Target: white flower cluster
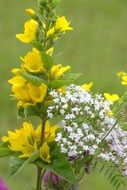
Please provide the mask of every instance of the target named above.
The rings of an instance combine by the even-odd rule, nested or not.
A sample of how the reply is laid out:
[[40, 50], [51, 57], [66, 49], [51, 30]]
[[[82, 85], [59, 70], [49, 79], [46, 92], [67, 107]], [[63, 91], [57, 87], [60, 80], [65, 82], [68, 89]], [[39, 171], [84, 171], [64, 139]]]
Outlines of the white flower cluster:
[[[103, 141], [104, 143], [101, 150], [97, 156], [102, 159], [106, 161], [111, 161], [118, 165], [122, 163], [122, 170], [127, 176], [127, 132], [120, 128], [120, 127], [117, 123], [115, 118], [111, 114], [111, 110], [112, 102], [107, 100], [100, 94], [93, 95], [92, 93], [86, 91], [79, 86], [75, 85], [71, 85], [66, 88], [66, 92], [62, 93], [54, 90], [49, 93], [53, 99], [53, 104], [48, 109], [48, 117], [52, 119], [55, 115], [59, 115], [61, 118], [60, 127], [61, 125], [61, 132], [58, 132], [55, 140], [59, 145], [62, 153], [67, 154], [69, 158], [79, 158], [86, 154], [91, 155], [95, 155], [99, 149]], [[110, 129], [112, 131], [109, 133]]]

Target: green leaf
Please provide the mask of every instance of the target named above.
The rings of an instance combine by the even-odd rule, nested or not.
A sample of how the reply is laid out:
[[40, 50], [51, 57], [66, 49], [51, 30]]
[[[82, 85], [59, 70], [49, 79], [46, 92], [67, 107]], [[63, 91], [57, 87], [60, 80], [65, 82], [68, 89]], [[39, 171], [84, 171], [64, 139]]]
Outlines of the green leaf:
[[38, 150], [34, 152], [28, 160], [28, 163], [32, 163], [36, 161], [39, 157], [39, 151]]
[[48, 83], [49, 88], [55, 88], [56, 89], [62, 86], [71, 84], [75, 82], [81, 75], [80, 73], [70, 73], [65, 75], [63, 76], [65, 77], [61, 77], [57, 79], [53, 80]]
[[48, 70], [52, 67], [54, 63], [52, 57], [45, 53], [46, 52], [41, 52], [41, 56], [43, 63], [44, 61], [44, 65], [46, 69], [47, 70]]
[[9, 148], [0, 148], [0, 157], [4, 157], [9, 156], [13, 154], [13, 150], [12, 152]]
[[31, 106], [28, 106], [25, 108], [20, 107], [18, 111], [18, 114], [17, 114], [19, 118], [24, 118], [32, 116], [36, 116], [40, 118], [42, 117], [41, 113], [43, 112], [36, 106], [29, 105]]
[[21, 106], [18, 110], [17, 115], [19, 118], [25, 118], [24, 108], [22, 107]]
[[41, 85], [42, 83], [46, 83], [46, 81], [38, 77], [31, 74], [29, 74], [26, 72], [21, 72], [21, 74], [23, 77], [34, 85], [37, 86]]
[[53, 171], [56, 174], [60, 176], [66, 180], [67, 181], [73, 184], [76, 182], [76, 178], [73, 170], [69, 162], [65, 157], [64, 155], [59, 152], [57, 151], [59, 150], [56, 150], [52, 153], [51, 158], [52, 156], [51, 162], [52, 163], [48, 164], [42, 161], [43, 160], [38, 160], [34, 163], [37, 163], [35, 164], [44, 169], [48, 169]]
[[13, 176], [17, 173], [19, 172], [20, 169], [21, 171], [21, 167], [22, 169], [25, 164], [25, 162], [26, 160], [18, 158], [17, 156], [11, 156], [9, 161], [10, 169], [10, 173], [8, 178], [12, 177]]
[[37, 106], [35, 106], [29, 105], [31, 106], [27, 106], [24, 110], [25, 117], [34, 116], [36, 116], [41, 117], [41, 113]]

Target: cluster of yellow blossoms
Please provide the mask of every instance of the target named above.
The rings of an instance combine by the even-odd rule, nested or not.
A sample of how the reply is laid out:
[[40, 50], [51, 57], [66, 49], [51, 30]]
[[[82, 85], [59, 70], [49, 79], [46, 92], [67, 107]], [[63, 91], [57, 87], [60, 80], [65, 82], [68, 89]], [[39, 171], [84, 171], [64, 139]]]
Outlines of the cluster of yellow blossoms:
[[[69, 66], [63, 66], [60, 64], [53, 65], [51, 69], [48, 71], [46, 70], [45, 65], [46, 63], [44, 62], [43, 55], [41, 55], [41, 51], [33, 47], [32, 51], [28, 52], [26, 56], [23, 58], [21, 58], [22, 64], [21, 63], [21, 68], [16, 68], [12, 70], [12, 71], [15, 76], [11, 79], [9, 81], [10, 84], [12, 84], [12, 92], [14, 93], [14, 97], [18, 100], [18, 106], [21, 107], [19, 106], [25, 107], [31, 104], [35, 104], [38, 103], [43, 102], [47, 92], [47, 83], [42, 82], [40, 85], [35, 85], [30, 82], [32, 81], [28, 81], [22, 74], [22, 72], [26, 72], [35, 76], [40, 76], [52, 80], [62, 76], [65, 72], [71, 69], [71, 67]], [[24, 26], [24, 33], [15, 35], [20, 41], [24, 43], [28, 43], [36, 41], [37, 37], [39, 23], [36, 21], [32, 19], [28, 21], [27, 21]], [[67, 30], [72, 30], [72, 28], [68, 25], [70, 24], [66, 19], [65, 17], [58, 17], [53, 27], [48, 30], [46, 34], [46, 36], [50, 36], [52, 30], [52, 35], [57, 33], [58, 34], [65, 32]], [[53, 49], [52, 47], [45, 52], [49, 55], [52, 55]], [[32, 15], [36, 14], [35, 13], [32, 9], [27, 9], [27, 12]]]
[[[55, 22], [51, 21], [48, 29], [46, 25], [46, 19], [44, 24], [36, 14], [34, 10], [30, 9], [27, 9], [26, 12], [32, 18], [24, 23], [24, 32], [16, 35], [17, 39], [24, 43], [30, 43], [34, 46], [25, 56], [20, 58], [21, 60], [21, 64], [20, 68], [15, 68], [11, 70], [14, 75], [9, 81], [12, 86], [12, 93], [13, 93], [12, 97], [19, 101], [18, 102], [17, 106], [24, 109], [30, 106], [38, 106], [38, 104], [44, 103], [49, 94], [48, 95], [49, 89], [48, 83], [53, 80], [57, 80], [58, 78], [63, 76], [65, 72], [69, 71], [72, 68], [69, 66], [63, 66], [60, 64], [53, 64], [47, 68], [46, 62], [44, 56], [51, 58], [54, 49], [51, 44], [50, 46], [46, 46], [50, 39], [57, 39], [68, 30], [73, 30], [70, 26], [70, 22], [68, 22], [64, 16], [56, 18]], [[14, 130], [16, 132], [8, 131], [8, 136], [4, 136], [2, 139], [8, 146], [12, 151], [17, 152], [20, 158], [29, 158], [36, 150], [38, 153], [40, 158], [44, 161], [49, 163], [51, 162], [50, 151], [50, 144], [54, 143], [55, 137], [55, 133], [58, 128], [57, 124], [56, 126], [51, 126], [48, 120], [44, 119], [43, 113], [41, 117], [42, 121], [42, 125], [39, 125], [35, 130], [31, 122], [24, 122], [22, 128]], [[40, 82], [34, 82], [32, 78], [36, 79]], [[39, 42], [40, 46], [36, 46]], [[47, 120], [44, 122], [43, 124], [43, 120]]]
[[53, 126], [50, 126], [50, 124], [48, 120], [45, 125], [44, 139], [42, 144], [40, 148], [39, 144], [40, 146], [41, 132], [41, 125], [38, 126], [36, 130], [34, 130], [33, 126], [31, 123], [25, 122], [23, 123], [23, 127], [20, 129], [16, 129], [15, 132], [9, 131], [8, 132], [8, 136], [5, 136], [2, 138], [3, 142], [8, 144], [10, 149], [15, 152], [18, 152], [20, 158], [28, 158], [36, 151], [38, 151], [41, 159], [49, 163], [50, 163], [50, 159], [49, 148], [48, 144], [52, 143], [54, 141], [55, 137], [55, 132], [58, 128], [58, 126], [57, 125]]

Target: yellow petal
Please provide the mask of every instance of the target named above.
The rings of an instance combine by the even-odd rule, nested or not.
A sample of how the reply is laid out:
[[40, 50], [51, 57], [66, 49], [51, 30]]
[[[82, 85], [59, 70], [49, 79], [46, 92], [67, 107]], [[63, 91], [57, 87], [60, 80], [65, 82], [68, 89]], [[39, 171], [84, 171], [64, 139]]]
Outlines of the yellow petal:
[[112, 95], [108, 93], [104, 93], [104, 97], [108, 100], [114, 102], [120, 99], [120, 97], [116, 94], [112, 94]]
[[34, 86], [32, 83], [28, 83], [28, 87], [30, 96], [33, 102], [42, 102], [44, 99], [47, 92], [47, 86], [43, 83], [39, 86]]
[[49, 147], [47, 143], [46, 142], [44, 143], [43, 144], [40, 148], [40, 158], [46, 162], [49, 163], [51, 162], [50, 158]]
[[24, 27], [24, 33], [18, 34], [17, 33], [16, 38], [20, 40], [21, 42], [25, 43], [29, 43], [34, 41], [35, 39], [36, 41], [36, 36], [38, 25], [38, 24], [35, 20], [31, 19], [31, 20], [25, 22]]
[[66, 16], [61, 16], [63, 17], [58, 17], [56, 21], [55, 26], [54, 25], [55, 31], [57, 31], [64, 32], [68, 30], [73, 30], [73, 28], [68, 25], [70, 25], [70, 21], [69, 23], [66, 18], [64, 17]]
[[86, 91], [90, 91], [93, 85], [93, 82], [90, 82], [90, 83], [82, 85], [81, 87]]
[[23, 58], [20, 59], [24, 62], [23, 63], [22, 66], [28, 71], [33, 73], [37, 73], [45, 71], [44, 67], [43, 66], [44, 62], [43, 64], [40, 53], [36, 48], [33, 48], [32, 51], [28, 52], [28, 54]]
[[51, 76], [52, 78], [56, 78], [61, 76], [66, 72], [72, 68], [69, 66], [63, 66], [60, 64], [52, 66], [51, 71]]

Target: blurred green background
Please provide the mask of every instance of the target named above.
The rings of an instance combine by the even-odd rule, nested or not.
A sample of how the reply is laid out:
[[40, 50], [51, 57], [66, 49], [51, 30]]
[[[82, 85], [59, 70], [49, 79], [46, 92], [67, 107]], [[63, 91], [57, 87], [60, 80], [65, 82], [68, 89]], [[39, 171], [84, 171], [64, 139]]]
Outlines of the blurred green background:
[[[75, 30], [64, 36], [62, 40], [59, 41], [56, 46], [56, 52], [61, 54], [57, 59], [58, 63], [69, 64], [73, 67], [73, 72], [80, 72], [84, 73], [82, 80], [86, 82], [94, 81], [94, 86], [93, 90], [97, 92], [106, 92], [117, 93], [121, 95], [125, 88], [120, 85], [120, 82], [116, 75], [117, 72], [123, 70], [127, 70], [127, 0], [74, 0], [63, 0], [59, 6], [58, 11], [60, 15], [66, 15], [69, 20], [70, 19]], [[25, 9], [36, 5], [36, 0], [24, 0], [20, 1], [14, 0], [0, 0], [0, 57], [1, 61], [0, 78], [0, 135], [6, 134], [6, 129], [11, 129], [20, 125], [21, 121], [16, 119], [16, 103], [10, 100], [9, 93], [10, 95], [10, 87], [7, 82], [11, 75], [10, 71], [14, 66], [18, 67], [20, 63], [19, 57], [25, 55], [28, 49], [28, 46], [21, 43], [15, 39], [15, 34], [20, 33], [23, 29], [24, 21], [28, 18], [25, 13]], [[7, 182], [11, 190], [30, 190], [35, 181], [35, 168], [30, 166], [17, 176]], [[103, 176], [95, 174], [91, 176], [87, 176], [81, 187], [82, 190], [112, 190], [113, 188]], [[0, 159], [0, 176], [2, 176], [6, 179], [8, 172], [8, 159]], [[121, 190], [125, 190], [127, 188], [121, 188]]]

